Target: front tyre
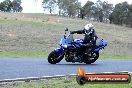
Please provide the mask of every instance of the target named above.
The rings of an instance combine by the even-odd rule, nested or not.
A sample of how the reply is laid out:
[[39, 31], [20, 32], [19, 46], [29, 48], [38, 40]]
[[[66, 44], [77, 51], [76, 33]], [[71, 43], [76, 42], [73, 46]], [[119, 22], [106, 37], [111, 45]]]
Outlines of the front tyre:
[[48, 62], [52, 64], [55, 64], [60, 62], [64, 57], [64, 55], [60, 55], [60, 54], [54, 51], [53, 51], [49, 54], [48, 58]]

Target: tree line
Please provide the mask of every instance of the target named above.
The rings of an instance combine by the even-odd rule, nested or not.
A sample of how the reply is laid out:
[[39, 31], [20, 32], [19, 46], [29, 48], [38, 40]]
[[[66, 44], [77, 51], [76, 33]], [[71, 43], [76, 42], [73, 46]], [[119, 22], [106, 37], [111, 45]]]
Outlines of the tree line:
[[119, 25], [125, 25], [131, 27], [132, 27], [132, 3], [131, 5], [126, 2], [119, 3], [114, 6], [112, 5], [114, 4], [112, 4], [107, 1], [103, 1], [99, 0], [96, 2], [95, 3], [91, 1], [87, 1], [85, 5], [83, 6], [81, 6], [81, 2], [78, 1], [80, 0], [43, 0], [42, 4], [44, 9], [44, 10], [48, 10], [50, 13], [51, 15], [53, 11], [56, 10], [56, 6], [57, 7], [59, 8], [59, 12], [58, 12], [60, 16], [61, 16], [78, 17], [83, 19], [96, 20], [94, 21], [104, 22], [108, 22]]
[[22, 12], [23, 9], [21, 5], [21, 0], [14, 0], [12, 1], [8, 0], [4, 0], [4, 1], [0, 3], [0, 11], [5, 12]]
[[42, 4], [44, 9], [50, 10], [48, 11], [51, 13], [51, 15], [56, 6], [60, 7], [59, 8], [59, 15], [73, 17], [78, 16], [76, 17], [81, 17], [82, 19], [86, 18], [88, 19], [92, 19], [102, 22], [103, 20], [107, 20], [109, 15], [111, 12], [113, 8], [113, 5], [105, 1], [103, 2], [100, 0], [99, 0], [95, 3], [91, 1], [87, 1], [87, 3], [83, 6], [81, 6], [81, 2], [80, 2], [77, 0], [43, 0]]
[[[91, 1], [87, 1], [85, 5], [83, 6], [81, 6], [81, 2], [78, 1], [80, 0], [43, 0], [42, 5], [45, 11], [46, 10], [47, 10], [52, 14], [54, 10], [56, 10], [56, 7], [58, 7], [57, 9], [59, 10], [58, 12], [60, 16], [61, 16], [78, 17], [83, 19], [87, 19], [102, 22], [110, 22], [110, 24], [125, 25], [129, 27], [132, 27], [132, 4], [129, 4], [126, 2], [119, 3], [114, 6], [110, 3], [106, 1], [103, 1], [99, 0], [96, 2], [95, 3]], [[23, 9], [21, 5], [21, 0], [4, 0], [4, 1], [0, 3], [0, 11], [3, 12], [22, 12]]]
[[109, 16], [110, 23], [113, 23], [119, 25], [125, 25], [132, 28], [132, 3], [130, 6], [127, 2], [123, 2], [123, 3], [116, 4], [115, 7], [112, 12]]

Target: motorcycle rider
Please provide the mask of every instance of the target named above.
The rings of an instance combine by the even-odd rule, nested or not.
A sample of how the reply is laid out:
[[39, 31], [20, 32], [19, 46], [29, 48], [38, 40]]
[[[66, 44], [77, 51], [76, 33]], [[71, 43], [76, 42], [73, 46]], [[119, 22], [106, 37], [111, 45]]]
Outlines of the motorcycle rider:
[[98, 37], [97, 36], [92, 24], [90, 23], [88, 24], [86, 24], [83, 30], [73, 31], [71, 31], [71, 34], [76, 34], [74, 33], [80, 34], [84, 34], [85, 36], [83, 41], [83, 45], [85, 48], [85, 52], [84, 50], [85, 55], [91, 56], [90, 52], [92, 49], [92, 48], [96, 46], [96, 41]]

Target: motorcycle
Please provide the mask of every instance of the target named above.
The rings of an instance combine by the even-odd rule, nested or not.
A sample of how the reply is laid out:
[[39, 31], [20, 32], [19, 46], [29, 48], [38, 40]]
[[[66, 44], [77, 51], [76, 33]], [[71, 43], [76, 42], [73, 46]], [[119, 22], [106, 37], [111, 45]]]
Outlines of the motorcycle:
[[60, 43], [60, 48], [57, 48], [50, 53], [48, 57], [48, 62], [52, 64], [54, 64], [58, 63], [65, 57], [66, 62], [70, 62], [74, 63], [76, 62], [90, 64], [95, 62], [99, 57], [99, 51], [105, 48], [108, 44], [108, 42], [102, 39], [96, 43], [96, 47], [93, 48], [90, 52], [91, 55], [89, 56], [85, 54], [84, 53], [83, 39], [75, 39], [73, 38], [73, 34], [68, 33], [70, 34], [67, 36], [68, 29], [66, 29], [65, 32], [64, 36], [61, 39], [59, 45]]

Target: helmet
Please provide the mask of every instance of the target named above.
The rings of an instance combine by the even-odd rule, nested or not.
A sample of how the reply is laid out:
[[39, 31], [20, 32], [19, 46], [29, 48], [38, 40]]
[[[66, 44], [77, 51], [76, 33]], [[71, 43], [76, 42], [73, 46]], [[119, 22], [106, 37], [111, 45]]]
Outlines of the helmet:
[[92, 29], [93, 27], [94, 26], [90, 23], [88, 24], [86, 24], [84, 28], [86, 30]]

